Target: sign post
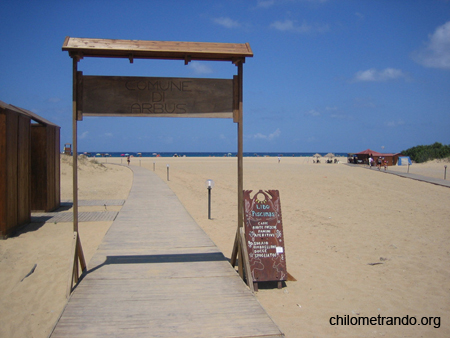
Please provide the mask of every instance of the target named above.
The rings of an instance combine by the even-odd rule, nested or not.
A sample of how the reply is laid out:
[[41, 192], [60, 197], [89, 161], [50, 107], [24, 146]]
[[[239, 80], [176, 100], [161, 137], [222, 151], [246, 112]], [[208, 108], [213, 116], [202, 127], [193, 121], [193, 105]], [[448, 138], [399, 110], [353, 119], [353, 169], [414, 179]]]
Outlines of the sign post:
[[277, 190], [259, 191], [251, 197], [251, 190], [244, 190], [245, 216], [245, 237], [248, 254], [251, 277], [253, 281], [255, 290], [258, 290], [258, 282], [273, 281], [278, 281], [278, 288], [281, 288], [283, 281], [287, 280], [287, 275], [282, 219], [279, 191]]

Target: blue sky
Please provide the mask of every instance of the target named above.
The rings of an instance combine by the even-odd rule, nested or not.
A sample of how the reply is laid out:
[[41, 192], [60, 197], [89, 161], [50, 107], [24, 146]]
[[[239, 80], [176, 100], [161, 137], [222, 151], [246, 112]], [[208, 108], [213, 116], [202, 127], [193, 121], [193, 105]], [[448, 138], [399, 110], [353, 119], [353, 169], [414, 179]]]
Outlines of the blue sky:
[[[0, 4], [2, 19], [0, 59], [0, 100], [32, 111], [61, 126], [61, 143], [72, 143], [72, 63], [68, 53], [61, 50], [65, 37], [240, 43], [249, 42], [254, 54], [244, 65], [244, 152], [354, 152], [370, 148], [376, 151], [397, 152], [421, 144], [450, 143], [450, 0], [389, 0], [381, 1], [339, 0], [274, 0], [121, 1], [115, 0], [45, 1], [3, 0]], [[79, 151], [174, 152], [202, 151], [233, 152], [237, 149], [237, 126], [230, 119], [86, 117], [78, 125]], [[85, 75], [104, 75], [230, 78], [238, 72], [234, 64], [215, 62], [192, 62], [186, 67], [182, 61], [137, 60], [131, 65], [128, 60], [93, 59], [85, 58], [78, 65]]]

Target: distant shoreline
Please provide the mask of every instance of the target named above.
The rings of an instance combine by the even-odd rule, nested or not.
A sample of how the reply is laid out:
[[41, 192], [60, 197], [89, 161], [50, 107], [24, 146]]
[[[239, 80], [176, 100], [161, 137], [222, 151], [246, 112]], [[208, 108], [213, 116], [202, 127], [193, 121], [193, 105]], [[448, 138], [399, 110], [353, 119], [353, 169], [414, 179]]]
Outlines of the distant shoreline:
[[[78, 155], [85, 155], [91, 157], [122, 157], [126, 156], [141, 157], [237, 157], [237, 152], [140, 152], [91, 152], [79, 152]], [[313, 157], [317, 152], [249, 152], [244, 152], [243, 157], [279, 157], [277, 156], [286, 157]], [[348, 153], [334, 153], [334, 157], [347, 157]], [[329, 152], [319, 153], [324, 158], [327, 153]]]

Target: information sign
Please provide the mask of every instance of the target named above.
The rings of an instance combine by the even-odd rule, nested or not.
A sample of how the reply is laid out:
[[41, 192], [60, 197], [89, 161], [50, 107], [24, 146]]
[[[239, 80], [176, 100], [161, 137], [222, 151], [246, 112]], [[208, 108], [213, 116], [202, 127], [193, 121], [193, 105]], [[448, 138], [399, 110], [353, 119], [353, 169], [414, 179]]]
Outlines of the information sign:
[[259, 191], [251, 198], [251, 190], [244, 190], [245, 218], [245, 236], [248, 252], [250, 269], [254, 282], [267, 281], [283, 281], [287, 280], [287, 274], [283, 232], [282, 219], [279, 191], [275, 190]]
[[83, 115], [90, 116], [142, 116], [165, 117], [210, 117], [233, 118], [233, 80], [221, 79], [138, 77], [108, 76], [87, 76], [81, 75], [80, 80], [81, 91], [78, 104]]

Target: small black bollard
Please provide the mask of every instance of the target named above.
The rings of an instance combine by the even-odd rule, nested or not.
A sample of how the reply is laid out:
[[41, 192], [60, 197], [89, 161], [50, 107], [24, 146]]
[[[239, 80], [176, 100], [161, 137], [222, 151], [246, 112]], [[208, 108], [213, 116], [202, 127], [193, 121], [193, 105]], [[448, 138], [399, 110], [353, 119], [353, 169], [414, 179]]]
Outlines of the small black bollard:
[[205, 183], [206, 186], [208, 191], [208, 219], [211, 219], [211, 191], [214, 185], [214, 181], [210, 179], [208, 179]]
[[208, 189], [208, 219], [211, 219], [211, 192], [212, 188], [210, 186], [206, 189]]

